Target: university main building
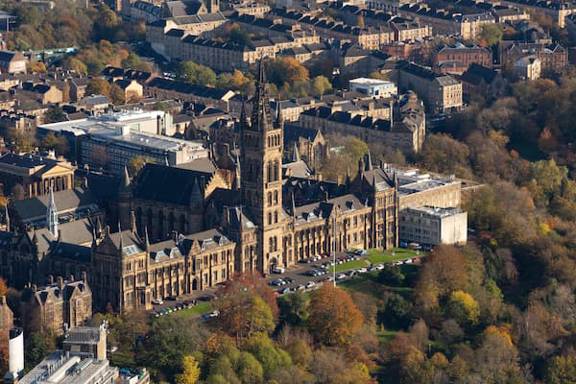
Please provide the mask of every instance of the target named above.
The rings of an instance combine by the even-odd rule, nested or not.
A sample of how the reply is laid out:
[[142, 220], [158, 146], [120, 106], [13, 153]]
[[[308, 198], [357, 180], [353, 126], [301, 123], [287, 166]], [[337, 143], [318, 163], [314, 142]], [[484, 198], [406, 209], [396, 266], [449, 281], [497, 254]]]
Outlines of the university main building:
[[[118, 188], [116, 209], [117, 218], [108, 217], [108, 222], [118, 221], [120, 230], [114, 233], [96, 217], [59, 224], [56, 232], [53, 224], [39, 233], [35, 230], [22, 230], [6, 241], [12, 244], [1, 256], [0, 273], [15, 285], [46, 279], [47, 275], [63, 275], [88, 273], [95, 308], [112, 307], [116, 312], [151, 308], [153, 299], [184, 295], [225, 282], [236, 274], [255, 271], [266, 274], [275, 266], [289, 267], [312, 256], [358, 248], [388, 249], [398, 244], [398, 181], [382, 167], [374, 167], [369, 156], [359, 162], [357, 175], [341, 183], [293, 176], [283, 166], [283, 124], [281, 111], [271, 111], [265, 86], [264, 71], [262, 64], [250, 115], [243, 109], [240, 120], [240, 152], [231, 158], [232, 167], [228, 170], [219, 168], [209, 161], [199, 161], [192, 167], [172, 167], [148, 163], [132, 181], [126, 173]], [[15, 260], [19, 260], [19, 268], [14, 268]]]

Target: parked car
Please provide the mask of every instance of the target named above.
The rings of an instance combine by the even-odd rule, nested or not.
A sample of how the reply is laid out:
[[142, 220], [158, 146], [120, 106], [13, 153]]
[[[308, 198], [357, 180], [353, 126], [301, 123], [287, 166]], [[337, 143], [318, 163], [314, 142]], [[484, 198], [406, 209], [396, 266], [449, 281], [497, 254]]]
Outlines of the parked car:
[[151, 300], [152, 304], [158, 305], [162, 305], [163, 304], [163, 300], [160, 298], [155, 298]]
[[283, 278], [284, 281], [289, 284], [293, 283], [294, 281], [293, 279], [289, 277], [287, 277]]
[[359, 273], [366, 273], [368, 272], [367, 268], [361, 268], [356, 271]]
[[286, 269], [282, 267], [275, 266], [272, 270], [273, 273], [278, 274], [282, 274], [286, 272]]
[[314, 281], [310, 281], [306, 283], [306, 288], [308, 289], [312, 288], [316, 286], [316, 283]]
[[286, 282], [284, 280], [280, 279], [278, 279], [271, 281], [269, 284], [273, 286], [281, 286], [286, 285]]
[[336, 276], [336, 280], [342, 280], [347, 278], [347, 276], [343, 273], [341, 273]]
[[416, 250], [421, 250], [422, 248], [420, 244], [418, 243], [411, 243], [407, 246], [411, 249]]
[[201, 317], [206, 321], [215, 318], [219, 316], [219, 312], [218, 310], [215, 310], [213, 311], [205, 314]]

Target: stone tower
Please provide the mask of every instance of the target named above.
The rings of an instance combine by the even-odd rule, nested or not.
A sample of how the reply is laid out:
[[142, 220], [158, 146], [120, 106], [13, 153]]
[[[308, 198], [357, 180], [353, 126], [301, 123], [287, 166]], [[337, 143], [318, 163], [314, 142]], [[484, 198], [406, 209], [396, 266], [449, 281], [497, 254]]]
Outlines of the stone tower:
[[258, 79], [255, 96], [252, 102], [252, 113], [249, 121], [244, 107], [241, 116], [241, 187], [242, 203], [250, 218], [258, 227], [258, 269], [265, 274], [269, 273], [272, 266], [282, 264], [281, 251], [281, 242], [283, 231], [283, 221], [285, 217], [282, 206], [282, 175], [281, 171], [283, 152], [283, 124], [279, 115], [274, 123], [269, 104], [269, 100], [267, 95], [264, 65], [261, 60], [258, 70]]

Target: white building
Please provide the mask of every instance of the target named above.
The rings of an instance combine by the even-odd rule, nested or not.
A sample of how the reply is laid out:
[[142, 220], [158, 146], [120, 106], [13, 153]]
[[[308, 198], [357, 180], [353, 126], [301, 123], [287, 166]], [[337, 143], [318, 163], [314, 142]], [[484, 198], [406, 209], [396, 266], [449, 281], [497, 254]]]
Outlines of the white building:
[[124, 168], [133, 157], [141, 156], [153, 162], [175, 166], [198, 159], [208, 157], [208, 151], [200, 141], [188, 141], [165, 136], [172, 132], [172, 119], [170, 115], [160, 111], [130, 111], [96, 116], [78, 120], [47, 124], [38, 127], [37, 132], [40, 138], [51, 132], [58, 136], [66, 137], [73, 152], [71, 156], [75, 158], [81, 166], [88, 166], [93, 169], [101, 169], [121, 176]]
[[467, 240], [467, 213], [458, 208], [442, 208], [436, 207], [425, 206], [414, 208], [406, 208], [400, 211], [399, 224], [399, 239], [408, 243], [414, 242], [427, 245], [450, 244], [465, 244]]
[[397, 87], [394, 83], [387, 81], [368, 78], [358, 78], [349, 81], [350, 91], [353, 91], [368, 95], [368, 96], [380, 98], [386, 98], [398, 95]]
[[541, 77], [541, 61], [536, 56], [532, 55], [530, 56], [522, 57], [514, 63], [514, 71], [516, 76], [521, 79], [531, 80], [535, 80]]

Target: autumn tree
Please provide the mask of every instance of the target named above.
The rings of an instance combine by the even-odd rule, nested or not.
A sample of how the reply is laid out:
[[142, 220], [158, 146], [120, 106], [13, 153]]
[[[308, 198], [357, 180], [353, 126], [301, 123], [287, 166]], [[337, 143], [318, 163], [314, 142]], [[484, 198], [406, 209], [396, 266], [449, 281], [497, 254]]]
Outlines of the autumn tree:
[[308, 327], [311, 333], [318, 342], [327, 345], [345, 345], [349, 343], [355, 333], [359, 330], [364, 321], [362, 313], [358, 309], [347, 292], [339, 288], [334, 287], [330, 284], [324, 284], [319, 290], [315, 291], [311, 298], [310, 307], [310, 315], [308, 321]]
[[182, 364], [183, 368], [183, 373], [176, 375], [176, 384], [196, 384], [200, 377], [200, 369], [198, 363], [194, 357], [187, 355], [183, 358]]
[[425, 309], [437, 308], [440, 298], [449, 294], [454, 291], [466, 287], [467, 281], [466, 259], [462, 253], [456, 248], [452, 246], [440, 245], [435, 248], [425, 259], [414, 294], [416, 303]]
[[549, 360], [546, 372], [546, 384], [576, 384], [576, 357], [573, 355], [559, 356], [555, 356]]
[[479, 321], [480, 309], [477, 301], [468, 293], [461, 290], [458, 290], [451, 293], [448, 305], [448, 311], [451, 317], [457, 320], [461, 324], [467, 324], [474, 325]]
[[27, 64], [27, 68], [28, 72], [35, 73], [45, 73], [47, 70], [46, 66], [43, 62], [39, 61], [32, 61]]
[[309, 72], [303, 65], [294, 58], [290, 57], [281, 57], [270, 62], [267, 66], [268, 80], [273, 83], [278, 87], [282, 87], [285, 83], [290, 84], [303, 81], [307, 81], [309, 77]]
[[89, 81], [86, 88], [86, 95], [100, 95], [109, 96], [111, 87], [109, 82], [104, 79], [96, 78]]
[[109, 97], [112, 103], [116, 105], [121, 105], [126, 103], [125, 94], [123, 90], [116, 84], [112, 84], [110, 87], [109, 93]]
[[222, 331], [239, 339], [248, 337], [256, 332], [271, 332], [275, 326], [274, 320], [277, 313], [277, 307], [273, 310], [270, 304], [269, 288], [265, 286], [257, 279], [249, 277], [232, 281], [224, 290], [216, 302], [216, 307], [219, 311], [220, 315], [217, 320], [217, 325]]

